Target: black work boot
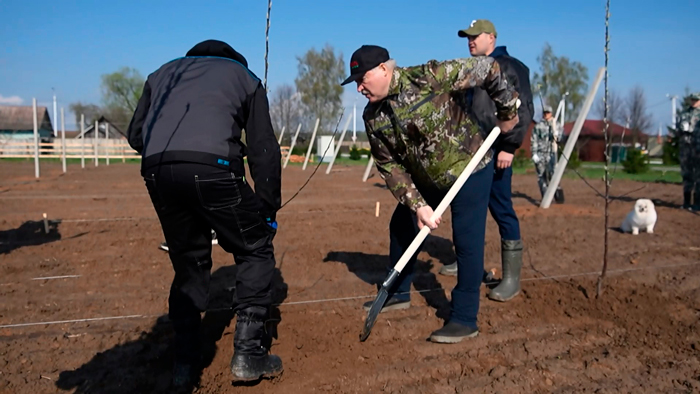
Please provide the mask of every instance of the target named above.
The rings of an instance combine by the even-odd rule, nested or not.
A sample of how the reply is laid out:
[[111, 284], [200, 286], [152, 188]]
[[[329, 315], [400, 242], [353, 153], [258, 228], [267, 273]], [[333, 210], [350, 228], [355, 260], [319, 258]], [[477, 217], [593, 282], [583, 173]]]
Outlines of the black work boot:
[[449, 322], [440, 329], [433, 332], [430, 337], [430, 341], [437, 343], [457, 343], [467, 338], [476, 337], [479, 333], [478, 329], [467, 326], [454, 322]]
[[253, 381], [263, 378], [270, 378], [280, 375], [283, 370], [281, 359], [275, 355], [268, 354], [269, 349], [266, 345], [267, 340], [265, 326], [265, 322], [269, 316], [267, 308], [256, 306], [252, 306], [238, 311], [234, 339], [234, 353], [230, 366], [234, 381]]
[[458, 270], [457, 262], [447, 265], [443, 265], [439, 271], [439, 274], [447, 276], [457, 276]]
[[[380, 311], [380, 313], [396, 310], [401, 310], [410, 308], [410, 299], [406, 300], [391, 296], [385, 303]], [[374, 300], [367, 302], [363, 304], [364, 311], [369, 311], [374, 303]]]
[[691, 192], [684, 192], [684, 196], [683, 194], [684, 200], [682, 208], [683, 209], [690, 209], [692, 208], [691, 199]]
[[521, 240], [502, 240], [502, 279], [499, 285], [490, 291], [488, 297], [492, 300], [505, 302], [515, 297], [520, 291], [520, 277], [522, 265], [522, 256], [523, 244]]

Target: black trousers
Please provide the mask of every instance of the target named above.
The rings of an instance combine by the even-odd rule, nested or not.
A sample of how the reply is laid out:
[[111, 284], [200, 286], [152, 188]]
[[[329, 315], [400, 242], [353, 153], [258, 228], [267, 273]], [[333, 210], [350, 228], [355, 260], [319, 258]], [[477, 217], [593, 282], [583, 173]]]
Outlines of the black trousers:
[[200, 312], [206, 310], [209, 297], [210, 273], [212, 265], [211, 229], [215, 230], [220, 246], [226, 251], [233, 254], [237, 269], [234, 306], [236, 311], [251, 306], [271, 307], [271, 285], [275, 264], [274, 253], [272, 241], [276, 232], [265, 220], [261, 213], [262, 203], [241, 173], [235, 173], [209, 165], [189, 163], [161, 164], [145, 171], [144, 176], [145, 183], [161, 224], [175, 273], [169, 296], [169, 316], [175, 327], [176, 333], [192, 332], [199, 327]]

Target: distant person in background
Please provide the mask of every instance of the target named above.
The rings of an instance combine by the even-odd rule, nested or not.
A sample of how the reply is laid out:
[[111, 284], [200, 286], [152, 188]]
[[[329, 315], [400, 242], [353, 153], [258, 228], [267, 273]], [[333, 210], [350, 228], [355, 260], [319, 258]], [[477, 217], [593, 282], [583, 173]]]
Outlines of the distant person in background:
[[[248, 68], [246, 59], [223, 41], [208, 40], [197, 44], [183, 57], [167, 63], [149, 75], [128, 130], [128, 139], [131, 146], [142, 155], [141, 173], [162, 227], [175, 274], [169, 296], [169, 317], [175, 329], [175, 361], [172, 384], [176, 387], [190, 387], [196, 384], [201, 353], [199, 343], [201, 313], [208, 307], [213, 229], [222, 248], [233, 255], [237, 266], [235, 310], [237, 317], [233, 343], [234, 351], [230, 366], [234, 380], [245, 381], [279, 375], [283, 368], [279, 357], [270, 355], [265, 323], [269, 318], [271, 303], [271, 286], [275, 265], [272, 241], [276, 233], [275, 213], [280, 207], [281, 180], [280, 149], [271, 124], [265, 86]], [[246, 155], [255, 187], [254, 191], [245, 178], [244, 159]], [[246, 132], [247, 147], [241, 140], [243, 128]]]
[[558, 134], [555, 129], [554, 120], [551, 106], [545, 105], [543, 109], [543, 118], [537, 123], [533, 129], [531, 137], [531, 150], [532, 160], [536, 168], [538, 184], [543, 199], [554, 171], [554, 167], [556, 159], [556, 154], [554, 148], [554, 144], [558, 143], [557, 136]]
[[679, 133], [679, 158], [683, 183], [683, 209], [688, 209], [696, 211], [700, 211], [700, 92], [689, 95], [685, 103], [683, 108], [678, 117], [676, 129]]

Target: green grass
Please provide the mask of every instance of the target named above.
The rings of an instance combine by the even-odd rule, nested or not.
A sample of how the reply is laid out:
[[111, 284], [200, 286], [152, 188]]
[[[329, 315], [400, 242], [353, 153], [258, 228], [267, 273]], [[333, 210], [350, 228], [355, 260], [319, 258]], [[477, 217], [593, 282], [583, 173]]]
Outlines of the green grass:
[[[352, 160], [349, 158], [341, 157], [337, 157], [334, 163], [334, 167], [340, 165], [353, 165], [366, 166], [369, 160], [368, 159]], [[307, 163], [307, 169], [318, 165], [318, 161], [316, 161]], [[287, 166], [303, 166], [303, 162], [301, 163], [295, 163], [289, 162]], [[326, 168], [329, 163], [323, 163], [321, 165], [322, 168]]]
[[[674, 171], [665, 171], [655, 170], [653, 165], [650, 166], [650, 170], [646, 173], [642, 174], [629, 174], [625, 173], [621, 165], [619, 165], [613, 179], [624, 179], [642, 182], [656, 182], [680, 184], [682, 180], [680, 172]], [[585, 178], [590, 179], [602, 180], [604, 172], [602, 163], [594, 163], [596, 168], [579, 168], [578, 172]], [[337, 157], [333, 167], [341, 165], [366, 166], [369, 159], [352, 160], [348, 158]], [[534, 166], [530, 164], [524, 167], [514, 167], [512, 172], [516, 175], [524, 175], [528, 173], [534, 173]], [[33, 158], [28, 159], [24, 158], [2, 158], [0, 161], [13, 162], [33, 162]], [[573, 170], [567, 169], [563, 177], [570, 179], [578, 179], [579, 177]], [[41, 158], [40, 163], [49, 162], [60, 163], [62, 159], [54, 158]], [[126, 164], [140, 164], [141, 159], [126, 159]], [[80, 164], [80, 159], [67, 159], [66, 162], [71, 165]], [[86, 166], [95, 166], [92, 158], [86, 157], [85, 162]], [[110, 165], [115, 164], [122, 164], [121, 159], [113, 159], [110, 160]], [[309, 162], [307, 168], [314, 168], [319, 162]], [[288, 166], [302, 166], [304, 163], [293, 163], [289, 162]], [[98, 164], [102, 165], [106, 164], [105, 159], [100, 159]], [[321, 165], [322, 169], [327, 168], [328, 162]]]
[[[610, 175], [612, 179], [625, 179], [640, 182], [658, 182], [679, 184], [683, 182], [679, 171], [665, 171], [655, 170], [652, 166], [648, 172], [643, 174], [629, 174], [623, 171], [622, 166], [618, 166], [617, 171], [613, 173], [614, 165], [610, 170]], [[602, 165], [597, 168], [579, 168], [578, 173], [586, 179], [602, 180], [604, 176], [604, 170]], [[527, 173], [534, 173], [534, 166], [530, 165], [525, 167], [513, 168], [514, 175], [523, 175]], [[579, 179], [579, 175], [571, 169], [567, 169], [564, 174], [563, 178], [574, 179]]]
[[[0, 161], [11, 162], [29, 162], [33, 163], [34, 159], [32, 158], [0, 158]], [[62, 162], [60, 158], [40, 158], [40, 163], [60, 163]], [[76, 159], [70, 158], [65, 160], [67, 164], [81, 164], [81, 159]], [[110, 158], [110, 164], [122, 164], [122, 158]], [[135, 163], [140, 164], [142, 159], [130, 159], [126, 158], [125, 163]], [[86, 166], [89, 164], [94, 166], [94, 161], [92, 157], [87, 157], [86, 155], [85, 162]], [[98, 164], [106, 163], [106, 159], [100, 158]]]
[[[600, 162], [581, 162], [581, 164], [586, 166], [589, 167], [594, 167], [602, 169], [604, 168], [604, 163]], [[649, 165], [650, 169], [657, 168], [680, 167], [677, 165], [673, 166], [675, 165], [655, 164], [649, 163]], [[619, 172], [622, 167], [622, 163], [617, 163], [618, 170]], [[611, 163], [611, 170], [615, 167], [615, 163]]]
[[[647, 172], [642, 174], [628, 174], [619, 166], [617, 170], [614, 174], [611, 168], [610, 173], [611, 179], [624, 179], [642, 182], [659, 182], [681, 184], [682, 180], [680, 172], [672, 171], [660, 171], [651, 169]], [[581, 168], [577, 171], [585, 178], [602, 180], [604, 176], [604, 169], [600, 168]], [[568, 170], [565, 173], [565, 177], [578, 179], [578, 175], [574, 171]]]

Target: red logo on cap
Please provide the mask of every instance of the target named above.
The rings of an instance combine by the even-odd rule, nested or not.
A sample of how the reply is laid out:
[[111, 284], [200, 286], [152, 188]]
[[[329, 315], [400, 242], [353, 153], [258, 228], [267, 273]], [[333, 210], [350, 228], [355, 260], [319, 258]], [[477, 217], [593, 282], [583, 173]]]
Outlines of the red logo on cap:
[[353, 68], [359, 67], [359, 65], [357, 61], [352, 61], [350, 65], [352, 69]]

